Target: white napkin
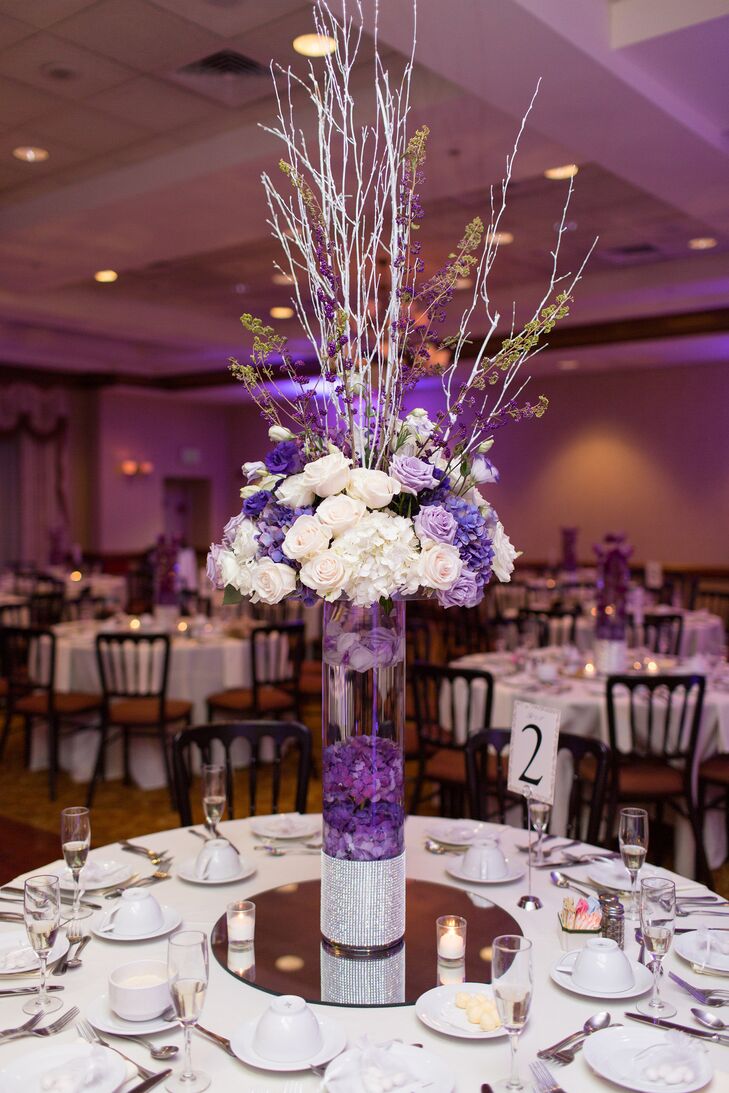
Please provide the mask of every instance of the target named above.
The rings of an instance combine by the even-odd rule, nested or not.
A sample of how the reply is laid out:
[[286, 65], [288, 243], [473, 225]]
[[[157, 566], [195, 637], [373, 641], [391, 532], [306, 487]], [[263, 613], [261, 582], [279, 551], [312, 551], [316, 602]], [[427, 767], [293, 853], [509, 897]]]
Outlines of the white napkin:
[[729, 955], [729, 941], [716, 931], [705, 928], [700, 928], [696, 931], [695, 940], [696, 949], [703, 954], [704, 961], [708, 961], [712, 952], [724, 955]]
[[295, 812], [286, 814], [273, 814], [267, 817], [260, 817], [258, 822], [260, 826], [266, 826], [269, 830], [273, 830], [282, 835], [294, 834], [302, 829], [302, 822], [303, 818], [301, 814]]
[[[80, 873], [80, 880], [81, 886], [98, 885], [105, 884], [112, 885], [123, 881], [128, 874], [129, 868], [127, 864], [108, 861], [99, 861], [89, 858]], [[65, 873], [66, 878], [71, 878], [71, 871], [67, 869]]]
[[40, 1089], [45, 1093], [80, 1093], [102, 1080], [108, 1069], [108, 1057], [105, 1049], [96, 1044], [91, 1044], [87, 1052], [61, 1066], [55, 1067], [44, 1074], [40, 1081]]
[[365, 1035], [345, 1057], [339, 1056], [330, 1063], [324, 1075], [324, 1086], [328, 1093], [407, 1093], [420, 1089], [423, 1084], [417, 1076], [410, 1072], [400, 1059], [390, 1051], [392, 1043], [373, 1043]]
[[37, 962], [34, 951], [29, 945], [26, 945], [15, 948], [6, 950], [0, 953], [0, 970], [4, 971], [21, 970], [31, 967]]

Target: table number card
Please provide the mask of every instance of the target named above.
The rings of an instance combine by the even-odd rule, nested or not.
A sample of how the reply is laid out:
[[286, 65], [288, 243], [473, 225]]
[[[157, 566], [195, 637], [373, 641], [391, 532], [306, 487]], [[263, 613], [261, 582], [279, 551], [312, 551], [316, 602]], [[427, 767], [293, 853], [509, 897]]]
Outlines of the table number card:
[[513, 711], [508, 776], [508, 790], [514, 793], [529, 796], [534, 800], [552, 805], [554, 796], [560, 719], [560, 711], [516, 700]]

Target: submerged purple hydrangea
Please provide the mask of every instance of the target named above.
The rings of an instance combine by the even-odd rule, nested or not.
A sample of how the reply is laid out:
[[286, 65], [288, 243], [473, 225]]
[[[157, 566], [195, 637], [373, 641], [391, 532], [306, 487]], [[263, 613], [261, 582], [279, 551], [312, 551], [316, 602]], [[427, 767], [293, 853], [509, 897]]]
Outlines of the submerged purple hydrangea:
[[392, 739], [362, 734], [325, 747], [322, 759], [324, 837], [323, 850], [331, 856], [351, 860], [375, 860], [392, 858], [402, 853], [404, 844], [404, 778], [402, 750]]

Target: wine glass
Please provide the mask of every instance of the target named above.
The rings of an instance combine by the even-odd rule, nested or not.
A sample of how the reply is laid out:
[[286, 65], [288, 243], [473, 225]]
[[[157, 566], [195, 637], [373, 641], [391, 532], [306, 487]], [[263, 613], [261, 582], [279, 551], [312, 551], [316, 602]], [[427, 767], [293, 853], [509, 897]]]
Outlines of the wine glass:
[[30, 1014], [54, 1012], [62, 1007], [62, 1000], [55, 996], [50, 997], [46, 991], [47, 968], [47, 958], [56, 940], [60, 922], [60, 888], [58, 876], [52, 875], [37, 875], [27, 879], [24, 885], [24, 917], [27, 934], [31, 945], [38, 957], [40, 965], [40, 981], [39, 992], [23, 1006], [23, 1012]]
[[674, 933], [676, 909], [676, 895], [674, 882], [660, 877], [642, 879], [640, 894], [640, 912], [641, 930], [645, 947], [652, 954], [653, 988], [649, 1002], [639, 1003], [636, 1007], [641, 1013], [658, 1018], [670, 1018], [676, 1014], [676, 1008], [662, 1000], [660, 996], [660, 981], [662, 960], [670, 948]]
[[518, 1038], [526, 1022], [532, 997], [533, 974], [531, 953], [532, 942], [525, 937], [513, 935], [503, 935], [495, 938], [492, 947], [492, 987], [496, 1006], [503, 1025], [509, 1035], [511, 1050], [511, 1066], [509, 1079], [497, 1084], [496, 1088], [505, 1091], [524, 1090], [524, 1086], [519, 1077], [517, 1056]]
[[221, 819], [225, 810], [227, 797], [226, 788], [226, 769], [224, 764], [205, 764], [202, 768], [202, 800], [206, 826], [211, 834], [216, 834], [217, 825]]
[[538, 832], [536, 866], [542, 865], [544, 860], [543, 853], [543, 838], [551, 813], [551, 805], [547, 803], [531, 800], [528, 804], [532, 826]]
[[191, 1050], [191, 1031], [201, 1012], [205, 997], [208, 981], [208, 953], [207, 936], [201, 931], [190, 930], [177, 932], [168, 941], [168, 980], [173, 1003], [179, 1020], [183, 1026], [185, 1041], [185, 1057], [183, 1069], [169, 1078], [164, 1088], [175, 1093], [200, 1093], [211, 1085], [211, 1079], [205, 1072], [192, 1069]]
[[81, 894], [80, 883], [80, 873], [87, 860], [90, 843], [90, 816], [89, 809], [82, 807], [70, 807], [62, 810], [61, 815], [61, 840], [64, 859], [72, 875], [74, 887], [73, 900], [73, 916], [78, 914]]
[[646, 858], [649, 838], [649, 824], [647, 811], [643, 809], [630, 807], [621, 809], [619, 823], [619, 843], [622, 861], [630, 876], [631, 882], [631, 900], [630, 911], [626, 913], [626, 917], [636, 922], [638, 918], [636, 883], [638, 873]]

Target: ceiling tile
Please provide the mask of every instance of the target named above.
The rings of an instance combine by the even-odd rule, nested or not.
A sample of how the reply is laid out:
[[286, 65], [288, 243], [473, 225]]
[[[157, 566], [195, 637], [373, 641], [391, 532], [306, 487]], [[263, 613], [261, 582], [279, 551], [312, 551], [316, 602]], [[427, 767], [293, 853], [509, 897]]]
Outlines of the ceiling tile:
[[100, 0], [100, 2], [55, 26], [54, 33], [64, 38], [144, 71], [189, 63], [221, 47], [224, 40], [196, 25], [140, 0]]
[[217, 108], [210, 101], [150, 77], [141, 76], [117, 86], [96, 96], [94, 100], [94, 106], [116, 117], [138, 123], [155, 132], [163, 132], [197, 121], [210, 115]]
[[146, 136], [147, 131], [131, 123], [82, 106], [67, 104], [63, 108], [48, 114], [36, 121], [37, 131], [46, 139], [55, 138], [71, 147], [89, 152], [106, 151], [129, 144]]
[[13, 80], [0, 77], [0, 117], [4, 126], [15, 126], [46, 112], [57, 106], [57, 98], [50, 94], [37, 90]]
[[[240, 34], [264, 23], [283, 18], [300, 7], [300, 0], [267, 0], [264, 5], [257, 0], [152, 0], [155, 6], [171, 11], [216, 33], [228, 37]], [[309, 6], [309, 19], [311, 19], [311, 10]]]
[[25, 38], [34, 33], [30, 26], [15, 19], [0, 14], [0, 49], [4, 49]]
[[92, 5], [96, 0], [0, 0], [0, 12], [10, 15], [37, 28], [44, 28], [81, 10]]
[[[63, 98], [82, 99], [128, 79], [134, 75], [134, 71], [108, 58], [90, 52], [48, 33], [38, 33], [0, 54], [0, 64], [3, 74]], [[49, 73], [48, 67], [57, 66], [73, 70], [74, 78], [58, 79]]]

